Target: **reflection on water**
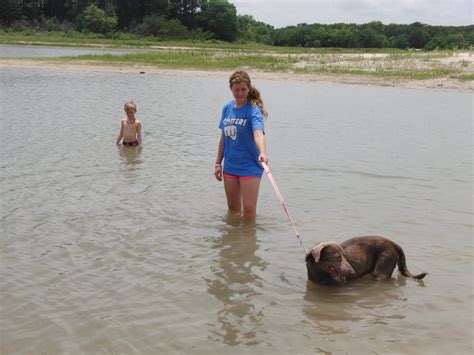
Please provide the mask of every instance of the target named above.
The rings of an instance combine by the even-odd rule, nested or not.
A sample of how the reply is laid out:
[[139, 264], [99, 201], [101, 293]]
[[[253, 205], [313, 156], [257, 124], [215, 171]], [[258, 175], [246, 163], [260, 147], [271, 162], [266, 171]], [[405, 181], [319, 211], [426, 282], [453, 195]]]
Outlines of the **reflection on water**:
[[223, 342], [228, 345], [233, 346], [241, 344], [253, 345], [260, 343], [258, 333], [263, 331], [261, 327], [263, 322], [263, 310], [255, 306], [254, 298], [260, 294], [259, 290], [262, 286], [262, 281], [255, 272], [255, 268], [264, 270], [267, 263], [257, 256], [256, 252], [259, 248], [256, 236], [257, 229], [255, 222], [245, 220], [237, 214], [229, 213], [226, 218], [226, 226], [221, 230], [222, 236], [214, 239], [212, 247], [219, 250], [217, 259], [211, 264], [211, 270], [215, 278], [206, 280], [208, 293], [221, 302], [221, 306], [216, 315], [216, 324], [210, 324], [210, 339]]
[[131, 53], [143, 52], [146, 50], [129, 50], [109, 48], [90, 48], [68, 47], [59, 47], [37, 46], [27, 46], [23, 45], [19, 46], [11, 45], [0, 45], [0, 58], [9, 57], [49, 57], [72, 56], [91, 54], [103, 55], [104, 54], [121, 55]]
[[[209, 168], [214, 162], [220, 104], [230, 99], [225, 77], [184, 76], [5, 68], [0, 73], [4, 133], [0, 161], [1, 200], [0, 281], [0, 354], [57, 353], [223, 354], [227, 353], [308, 354], [320, 349], [333, 354], [438, 353], [471, 354], [472, 350], [472, 207], [472, 94], [268, 80], [258, 80], [273, 113], [269, 125], [268, 144], [272, 157], [272, 169], [307, 246], [318, 240], [340, 241], [356, 235], [382, 234], [403, 245], [411, 272], [431, 272], [424, 284], [400, 277], [386, 284], [363, 278], [342, 288], [326, 288], [308, 284], [301, 251], [267, 178], [262, 181], [257, 225], [248, 224], [232, 215], [222, 219], [225, 197], [222, 186], [217, 184]], [[131, 97], [140, 102], [146, 144], [143, 150], [134, 147], [116, 148], [117, 118], [123, 114], [122, 103]], [[195, 251], [190, 259], [188, 246]]]
[[143, 147], [139, 146], [134, 147], [132, 146], [118, 146], [118, 148], [119, 154], [125, 164], [126, 168], [129, 170], [134, 170], [138, 168], [138, 167], [142, 162], [143, 161], [139, 158], [142, 152]]
[[319, 325], [314, 329], [320, 335], [337, 334], [346, 334], [358, 328], [376, 324], [386, 324], [392, 319], [405, 319], [405, 308], [407, 299], [403, 295], [402, 289], [407, 283], [406, 277], [392, 278], [390, 280], [377, 282], [368, 276], [361, 279], [340, 287], [316, 285], [308, 280], [304, 298], [305, 302], [303, 310], [306, 317]]

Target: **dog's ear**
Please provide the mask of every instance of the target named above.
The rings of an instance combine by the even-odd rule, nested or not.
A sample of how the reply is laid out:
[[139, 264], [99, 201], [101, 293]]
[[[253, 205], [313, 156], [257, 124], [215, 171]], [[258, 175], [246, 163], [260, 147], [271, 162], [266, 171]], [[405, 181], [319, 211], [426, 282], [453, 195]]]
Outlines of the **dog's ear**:
[[318, 263], [320, 261], [321, 253], [325, 247], [329, 245], [331, 243], [327, 242], [323, 242], [314, 246], [310, 252], [310, 253], [313, 257], [315, 261], [315, 263]]
[[319, 241], [315, 243], [313, 248], [311, 249], [306, 253], [305, 260], [306, 262], [314, 260], [314, 258], [312, 254], [313, 249], [314, 248], [319, 244], [321, 243]]

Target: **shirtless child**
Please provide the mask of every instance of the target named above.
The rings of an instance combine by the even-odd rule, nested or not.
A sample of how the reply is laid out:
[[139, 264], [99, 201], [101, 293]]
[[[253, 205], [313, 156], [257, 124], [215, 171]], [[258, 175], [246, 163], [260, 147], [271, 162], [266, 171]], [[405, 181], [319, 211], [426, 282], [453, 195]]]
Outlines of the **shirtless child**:
[[121, 141], [123, 146], [142, 146], [141, 126], [141, 122], [135, 117], [136, 111], [137, 113], [136, 105], [133, 101], [129, 101], [124, 105], [124, 109], [127, 115], [127, 118], [122, 120], [119, 134], [116, 140], [116, 144], [119, 145]]

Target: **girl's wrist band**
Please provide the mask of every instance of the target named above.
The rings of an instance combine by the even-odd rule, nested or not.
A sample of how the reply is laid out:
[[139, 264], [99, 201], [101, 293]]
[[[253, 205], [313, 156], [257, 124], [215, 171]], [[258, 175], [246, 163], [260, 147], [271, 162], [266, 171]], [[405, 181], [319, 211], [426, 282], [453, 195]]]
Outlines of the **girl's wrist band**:
[[220, 163], [216, 163], [215, 166], [221, 166], [221, 164]]

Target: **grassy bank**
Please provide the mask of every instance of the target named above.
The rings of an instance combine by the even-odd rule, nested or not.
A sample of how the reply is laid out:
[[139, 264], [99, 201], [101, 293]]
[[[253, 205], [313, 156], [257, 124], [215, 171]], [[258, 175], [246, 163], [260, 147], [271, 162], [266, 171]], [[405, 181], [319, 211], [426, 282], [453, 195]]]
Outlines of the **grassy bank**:
[[373, 50], [325, 48], [297, 48], [279, 47], [249, 44], [214, 42], [158, 42], [153, 38], [139, 38], [132, 35], [124, 35], [120, 38], [101, 38], [96, 35], [86, 35], [74, 32], [68, 34], [49, 32], [16, 33], [0, 31], [0, 44], [18, 44], [96, 47], [138, 49], [147, 51], [123, 55], [84, 55], [72, 57], [48, 58], [48, 61], [75, 63], [88, 63], [104, 65], [143, 65], [154, 66], [165, 69], [222, 70], [232, 70], [236, 68], [281, 73], [365, 77], [414, 80], [444, 79], [464, 81], [474, 81], [474, 51], [406, 51], [390, 49], [377, 49]]
[[174, 69], [217, 70], [231, 70], [237, 68], [242, 68], [272, 72], [321, 75], [342, 75], [419, 80], [446, 78], [457, 80], [474, 80], [474, 75], [470, 58], [466, 53], [446, 52], [413, 53], [401, 55], [397, 53], [325, 53], [314, 54], [274, 53], [263, 53], [247, 52], [242, 50], [235, 52], [204, 50], [193, 50], [173, 49], [123, 55], [85, 55], [74, 57], [62, 57], [54, 60], [71, 62], [80, 61], [107, 64], [142, 64]]
[[280, 53], [347, 53], [356, 51], [365, 53], [370, 52], [404, 52], [396, 49], [357, 49], [335, 48], [312, 48], [290, 47], [279, 47], [253, 43], [240, 43], [236, 42], [232, 43], [214, 40], [210, 41], [160, 41], [154, 37], [143, 37], [132, 34], [119, 33], [116, 38], [107, 38], [99, 34], [90, 34], [74, 31], [66, 32], [48, 32], [30, 31], [16, 32], [0, 30], [0, 44], [15, 45], [35, 45], [69, 47], [97, 47], [126, 49], [130, 48], [147, 49], [152, 49], [155, 47], [180, 47], [229, 51], [237, 50], [248, 51]]
[[122, 55], [84, 55], [73, 57], [64, 57], [56, 59], [59, 61], [68, 61], [72, 62], [81, 61], [86, 61], [95, 63], [124, 64], [140, 64], [156, 66], [169, 69], [217, 70], [231, 70], [237, 68], [246, 68], [267, 71], [288, 72], [297, 61], [297, 59], [291, 56], [281, 56], [265, 54], [256, 54], [252, 52], [245, 53], [245, 52], [232, 53], [198, 50], [162, 50], [149, 53], [138, 53]]

